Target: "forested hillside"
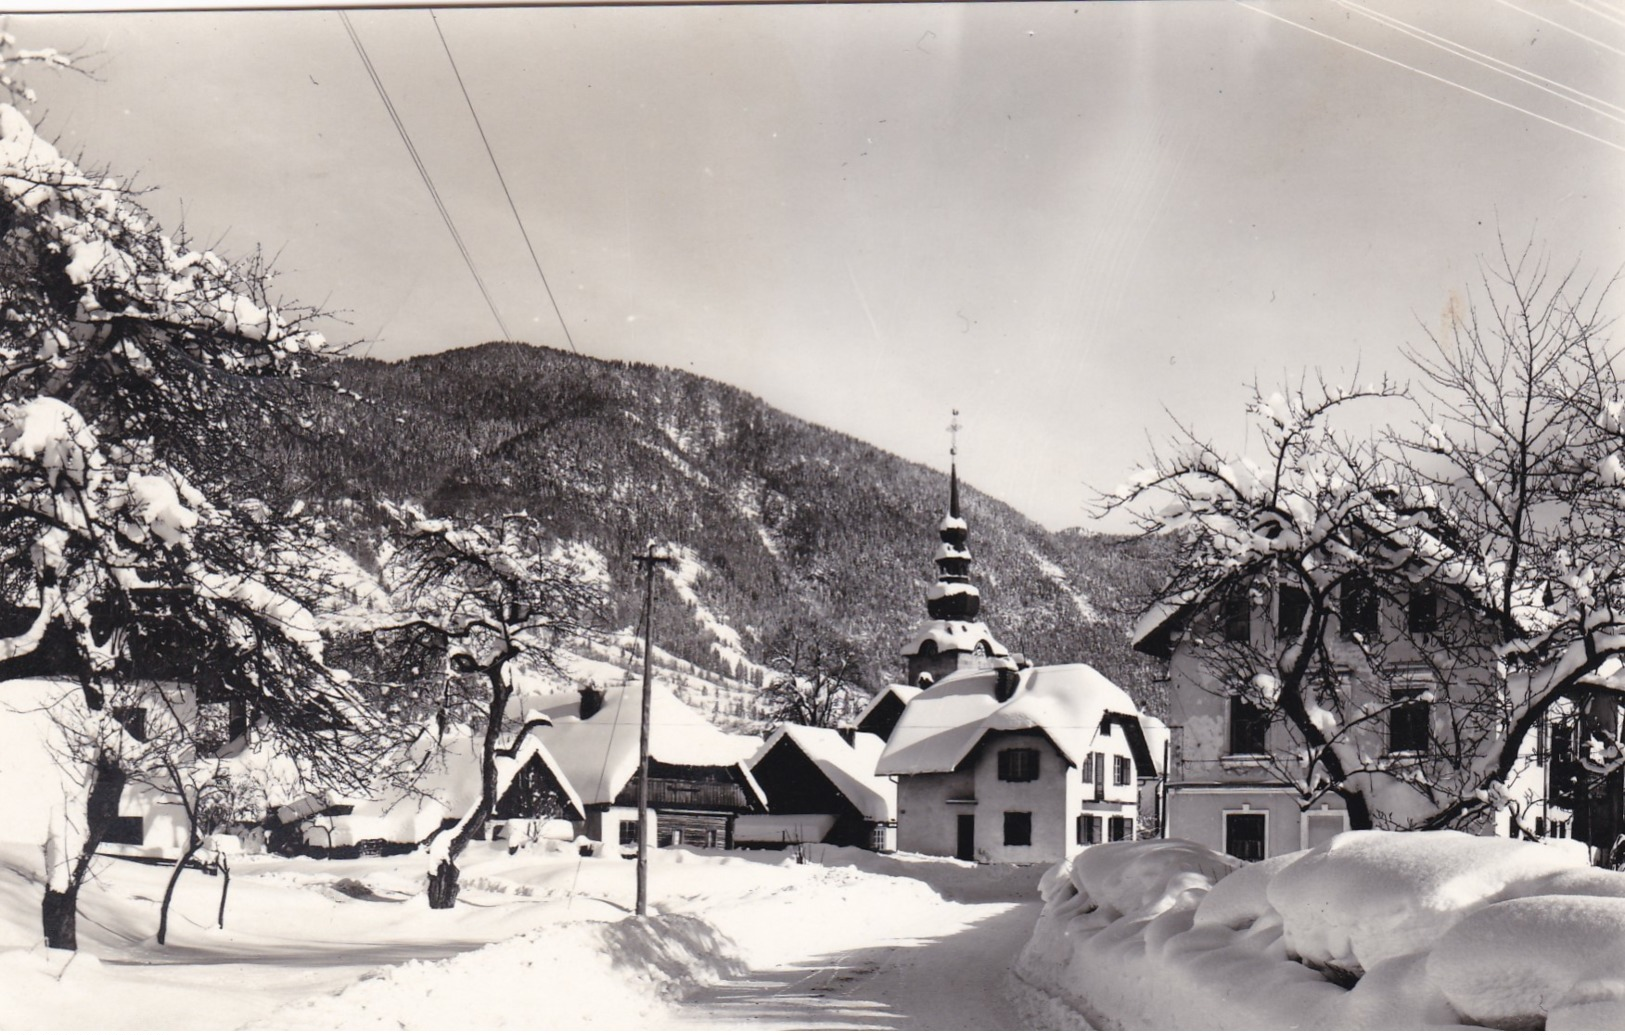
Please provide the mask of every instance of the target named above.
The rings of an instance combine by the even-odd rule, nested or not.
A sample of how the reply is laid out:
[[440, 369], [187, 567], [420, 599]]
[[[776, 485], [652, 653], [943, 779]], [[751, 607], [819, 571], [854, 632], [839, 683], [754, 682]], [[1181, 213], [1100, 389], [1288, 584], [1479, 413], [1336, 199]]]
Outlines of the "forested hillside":
[[[435, 511], [469, 513], [525, 508], [558, 536], [591, 544], [605, 555], [617, 586], [622, 627], [636, 616], [632, 556], [651, 540], [691, 550], [700, 567], [692, 589], [712, 621], [671, 591], [660, 594], [656, 620], [661, 644], [682, 658], [731, 674], [741, 666], [716, 644], [717, 624], [737, 630], [745, 655], [760, 664], [766, 644], [788, 633], [849, 641], [858, 648], [872, 686], [899, 675], [898, 645], [924, 615], [923, 594], [934, 578], [935, 524], [947, 505], [947, 477], [847, 436], [794, 418], [733, 387], [676, 370], [593, 359], [540, 347], [495, 343], [391, 363], [348, 359], [335, 374], [360, 402], [330, 400], [324, 448], [296, 447], [279, 461], [312, 497], [331, 501], [381, 495], [419, 500]], [[1046, 530], [967, 485], [962, 495], [987, 622], [1009, 647], [1041, 663], [1087, 660], [1157, 708], [1153, 668], [1126, 649], [1124, 605], [1161, 576], [1163, 551], [1158, 543]]]

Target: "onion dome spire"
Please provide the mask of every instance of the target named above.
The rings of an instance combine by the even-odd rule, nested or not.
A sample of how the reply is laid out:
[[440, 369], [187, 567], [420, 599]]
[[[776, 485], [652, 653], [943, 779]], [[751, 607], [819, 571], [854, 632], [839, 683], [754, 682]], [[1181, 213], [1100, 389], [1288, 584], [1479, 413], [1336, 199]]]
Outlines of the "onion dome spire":
[[952, 436], [950, 474], [950, 488], [948, 512], [938, 525], [940, 543], [934, 557], [938, 572], [938, 580], [927, 593], [927, 609], [930, 617], [939, 620], [970, 621], [976, 619], [980, 606], [979, 592], [969, 579], [971, 556], [967, 546], [968, 528], [960, 513], [959, 487], [957, 477], [957, 433], [961, 427], [956, 408], [948, 429]]

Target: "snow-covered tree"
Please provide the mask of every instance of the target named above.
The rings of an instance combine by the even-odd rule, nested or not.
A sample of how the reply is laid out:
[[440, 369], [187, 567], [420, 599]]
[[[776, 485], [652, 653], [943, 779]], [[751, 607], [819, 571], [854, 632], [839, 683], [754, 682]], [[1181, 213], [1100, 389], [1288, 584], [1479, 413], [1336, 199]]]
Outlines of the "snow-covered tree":
[[535, 519], [523, 513], [502, 515], [487, 522], [462, 523], [432, 517], [410, 504], [388, 506], [397, 526], [391, 549], [383, 551], [384, 581], [395, 601], [395, 615], [379, 623], [375, 633], [404, 665], [420, 668], [433, 658], [447, 668], [444, 694], [434, 707], [441, 731], [452, 721], [467, 720], [483, 728], [480, 755], [480, 798], [454, 825], [431, 836], [427, 846], [430, 907], [453, 908], [459, 894], [458, 856], [491, 815], [499, 796], [495, 758], [508, 719], [527, 721], [532, 717], [509, 715], [517, 667], [560, 670], [560, 650], [603, 610], [604, 574], [547, 537]]
[[760, 689], [758, 700], [763, 714], [772, 724], [789, 723], [835, 729], [855, 718], [867, 702], [867, 695], [859, 688], [860, 662], [857, 650], [849, 644], [824, 638], [793, 627], [787, 627], [774, 636], [767, 646], [766, 664], [772, 671], [770, 680]]
[[[277, 423], [299, 426], [300, 414], [289, 406], [310, 367], [331, 351], [300, 313], [271, 304], [266, 273], [258, 263], [237, 266], [177, 244], [114, 179], [86, 174], [42, 137], [18, 108], [0, 103], [0, 518], [0, 662], [7, 674], [71, 678], [79, 693], [52, 703], [64, 734], [59, 760], [82, 810], [55, 823], [46, 846], [48, 877], [43, 913], [47, 943], [74, 947], [77, 892], [126, 779], [143, 764], [114, 728], [156, 677], [187, 682], [207, 698], [230, 701], [310, 777], [354, 784], [382, 746], [370, 715], [324, 661], [320, 622], [311, 606], [321, 595], [310, 526], [294, 519], [297, 509], [251, 494], [254, 429]], [[18, 61], [60, 62], [45, 52], [19, 52], [10, 37], [0, 36], [0, 67], [15, 98]]]
[[1612, 286], [1553, 269], [1549, 257], [1531, 245], [1513, 253], [1503, 245], [1447, 328], [1409, 355], [1427, 391], [1416, 431], [1399, 437], [1408, 482], [1434, 492], [1483, 574], [1501, 620], [1498, 646], [1509, 676], [1505, 728], [1471, 764], [1484, 794], [1464, 800], [1445, 817], [1453, 821], [1493, 803], [1530, 728], [1560, 700], [1573, 700], [1585, 715], [1614, 710], [1591, 697], [1616, 698], [1625, 685], [1618, 674], [1625, 643], [1625, 564], [1618, 547], [1625, 533], [1624, 394], [1606, 338], [1609, 321], [1604, 310]]
[[[1345, 410], [1365, 400], [1391, 400], [1401, 393], [1391, 383], [1340, 387], [1321, 383], [1255, 398], [1252, 407], [1261, 453], [1257, 458], [1226, 455], [1185, 428], [1167, 453], [1105, 501], [1135, 513], [1145, 531], [1176, 533], [1184, 543], [1174, 577], [1148, 609], [1143, 628], [1177, 620], [1209, 693], [1235, 698], [1242, 715], [1258, 726], [1252, 743], [1231, 750], [1256, 756], [1277, 778], [1297, 788], [1304, 808], [1329, 793], [1342, 799], [1353, 827], [1418, 825], [1475, 790], [1464, 765], [1499, 728], [1502, 698], [1490, 634], [1481, 628], [1494, 617], [1472, 555], [1457, 549], [1451, 526], [1430, 495], [1406, 492], [1376, 440], [1339, 431], [1334, 423]], [[1285, 731], [1285, 746], [1266, 738], [1268, 728]], [[1404, 750], [1390, 751], [1397, 728]]]

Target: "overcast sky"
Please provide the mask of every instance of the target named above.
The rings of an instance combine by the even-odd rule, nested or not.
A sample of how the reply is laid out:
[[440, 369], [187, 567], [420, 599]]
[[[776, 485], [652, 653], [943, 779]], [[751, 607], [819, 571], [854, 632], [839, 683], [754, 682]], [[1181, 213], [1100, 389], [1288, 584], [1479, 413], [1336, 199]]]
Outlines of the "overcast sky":
[[[1117, 485], [1173, 427], [1169, 412], [1221, 441], [1242, 444], [1248, 382], [1279, 383], [1306, 368], [1403, 372], [1399, 349], [1440, 324], [1502, 235], [1548, 248], [1556, 264], [1608, 276], [1625, 264], [1625, 20], [1622, 0], [1492, 0], [1455, 3], [1202, 2], [440, 10], [439, 21], [580, 352], [680, 367], [738, 385], [793, 413], [944, 468], [950, 408], [962, 410], [961, 462], [967, 480], [1054, 528], [1087, 523], [1091, 488]], [[89, 52], [96, 79], [36, 74], [42, 130], [70, 151], [153, 188], [144, 203], [166, 224], [239, 257], [258, 244], [279, 255], [284, 295], [349, 314], [331, 333], [388, 359], [502, 337], [411, 162], [337, 13], [305, 11], [24, 16], [9, 21], [21, 44]], [[566, 345], [426, 10], [356, 11], [350, 16], [515, 339]], [[1544, 77], [1536, 87], [1495, 71], [1510, 68]]]

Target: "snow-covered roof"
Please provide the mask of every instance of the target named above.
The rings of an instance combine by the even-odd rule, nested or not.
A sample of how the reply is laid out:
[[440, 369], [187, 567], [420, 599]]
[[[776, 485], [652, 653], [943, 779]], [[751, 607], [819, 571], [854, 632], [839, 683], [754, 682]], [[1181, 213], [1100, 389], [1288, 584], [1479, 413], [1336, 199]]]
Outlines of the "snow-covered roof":
[[979, 589], [972, 584], [965, 582], [936, 581], [927, 591], [927, 598], [932, 601], [955, 595], [962, 595], [979, 597]]
[[848, 744], [838, 731], [825, 728], [786, 724], [776, 729], [747, 764], [753, 768], [784, 740], [789, 739], [869, 821], [890, 822], [896, 820], [896, 787], [892, 781], [876, 775], [876, 767], [885, 745], [881, 738], [869, 733], [856, 733], [852, 744]]
[[953, 620], [929, 620], [920, 624], [903, 647], [901, 653], [908, 655], [916, 654], [925, 642], [932, 642], [939, 652], [952, 650], [971, 652], [979, 642], [987, 642], [991, 656], [1008, 656], [1009, 651], [994, 638], [984, 623]]
[[1134, 717], [1140, 713], [1127, 693], [1086, 664], [1033, 667], [1019, 672], [1017, 688], [1004, 703], [995, 698], [995, 671], [966, 671], [944, 678], [920, 693], [905, 709], [880, 759], [876, 772], [882, 776], [953, 771], [988, 732], [1032, 729], [1045, 733], [1068, 760], [1079, 766], [1094, 741], [1108, 712]]
[[[553, 726], [536, 731], [582, 801], [589, 805], [612, 803], [638, 769], [642, 685], [630, 684], [605, 687], [601, 708], [587, 719], [579, 718], [580, 695], [576, 691], [527, 699], [527, 707], [552, 719]], [[656, 679], [651, 697], [650, 758], [670, 765], [738, 767], [759, 802], [766, 799], [743, 765], [762, 743], [755, 737], [721, 732], [661, 682]]]
[[893, 683], [876, 693], [852, 722], [853, 727], [861, 727], [865, 721], [880, 703], [889, 697], [894, 697], [905, 706], [917, 696], [922, 691], [920, 687], [903, 684]]
[[954, 530], [963, 531], [968, 530], [968, 526], [965, 520], [959, 516], [948, 514], [943, 517], [938, 525], [938, 531], [943, 532]]

